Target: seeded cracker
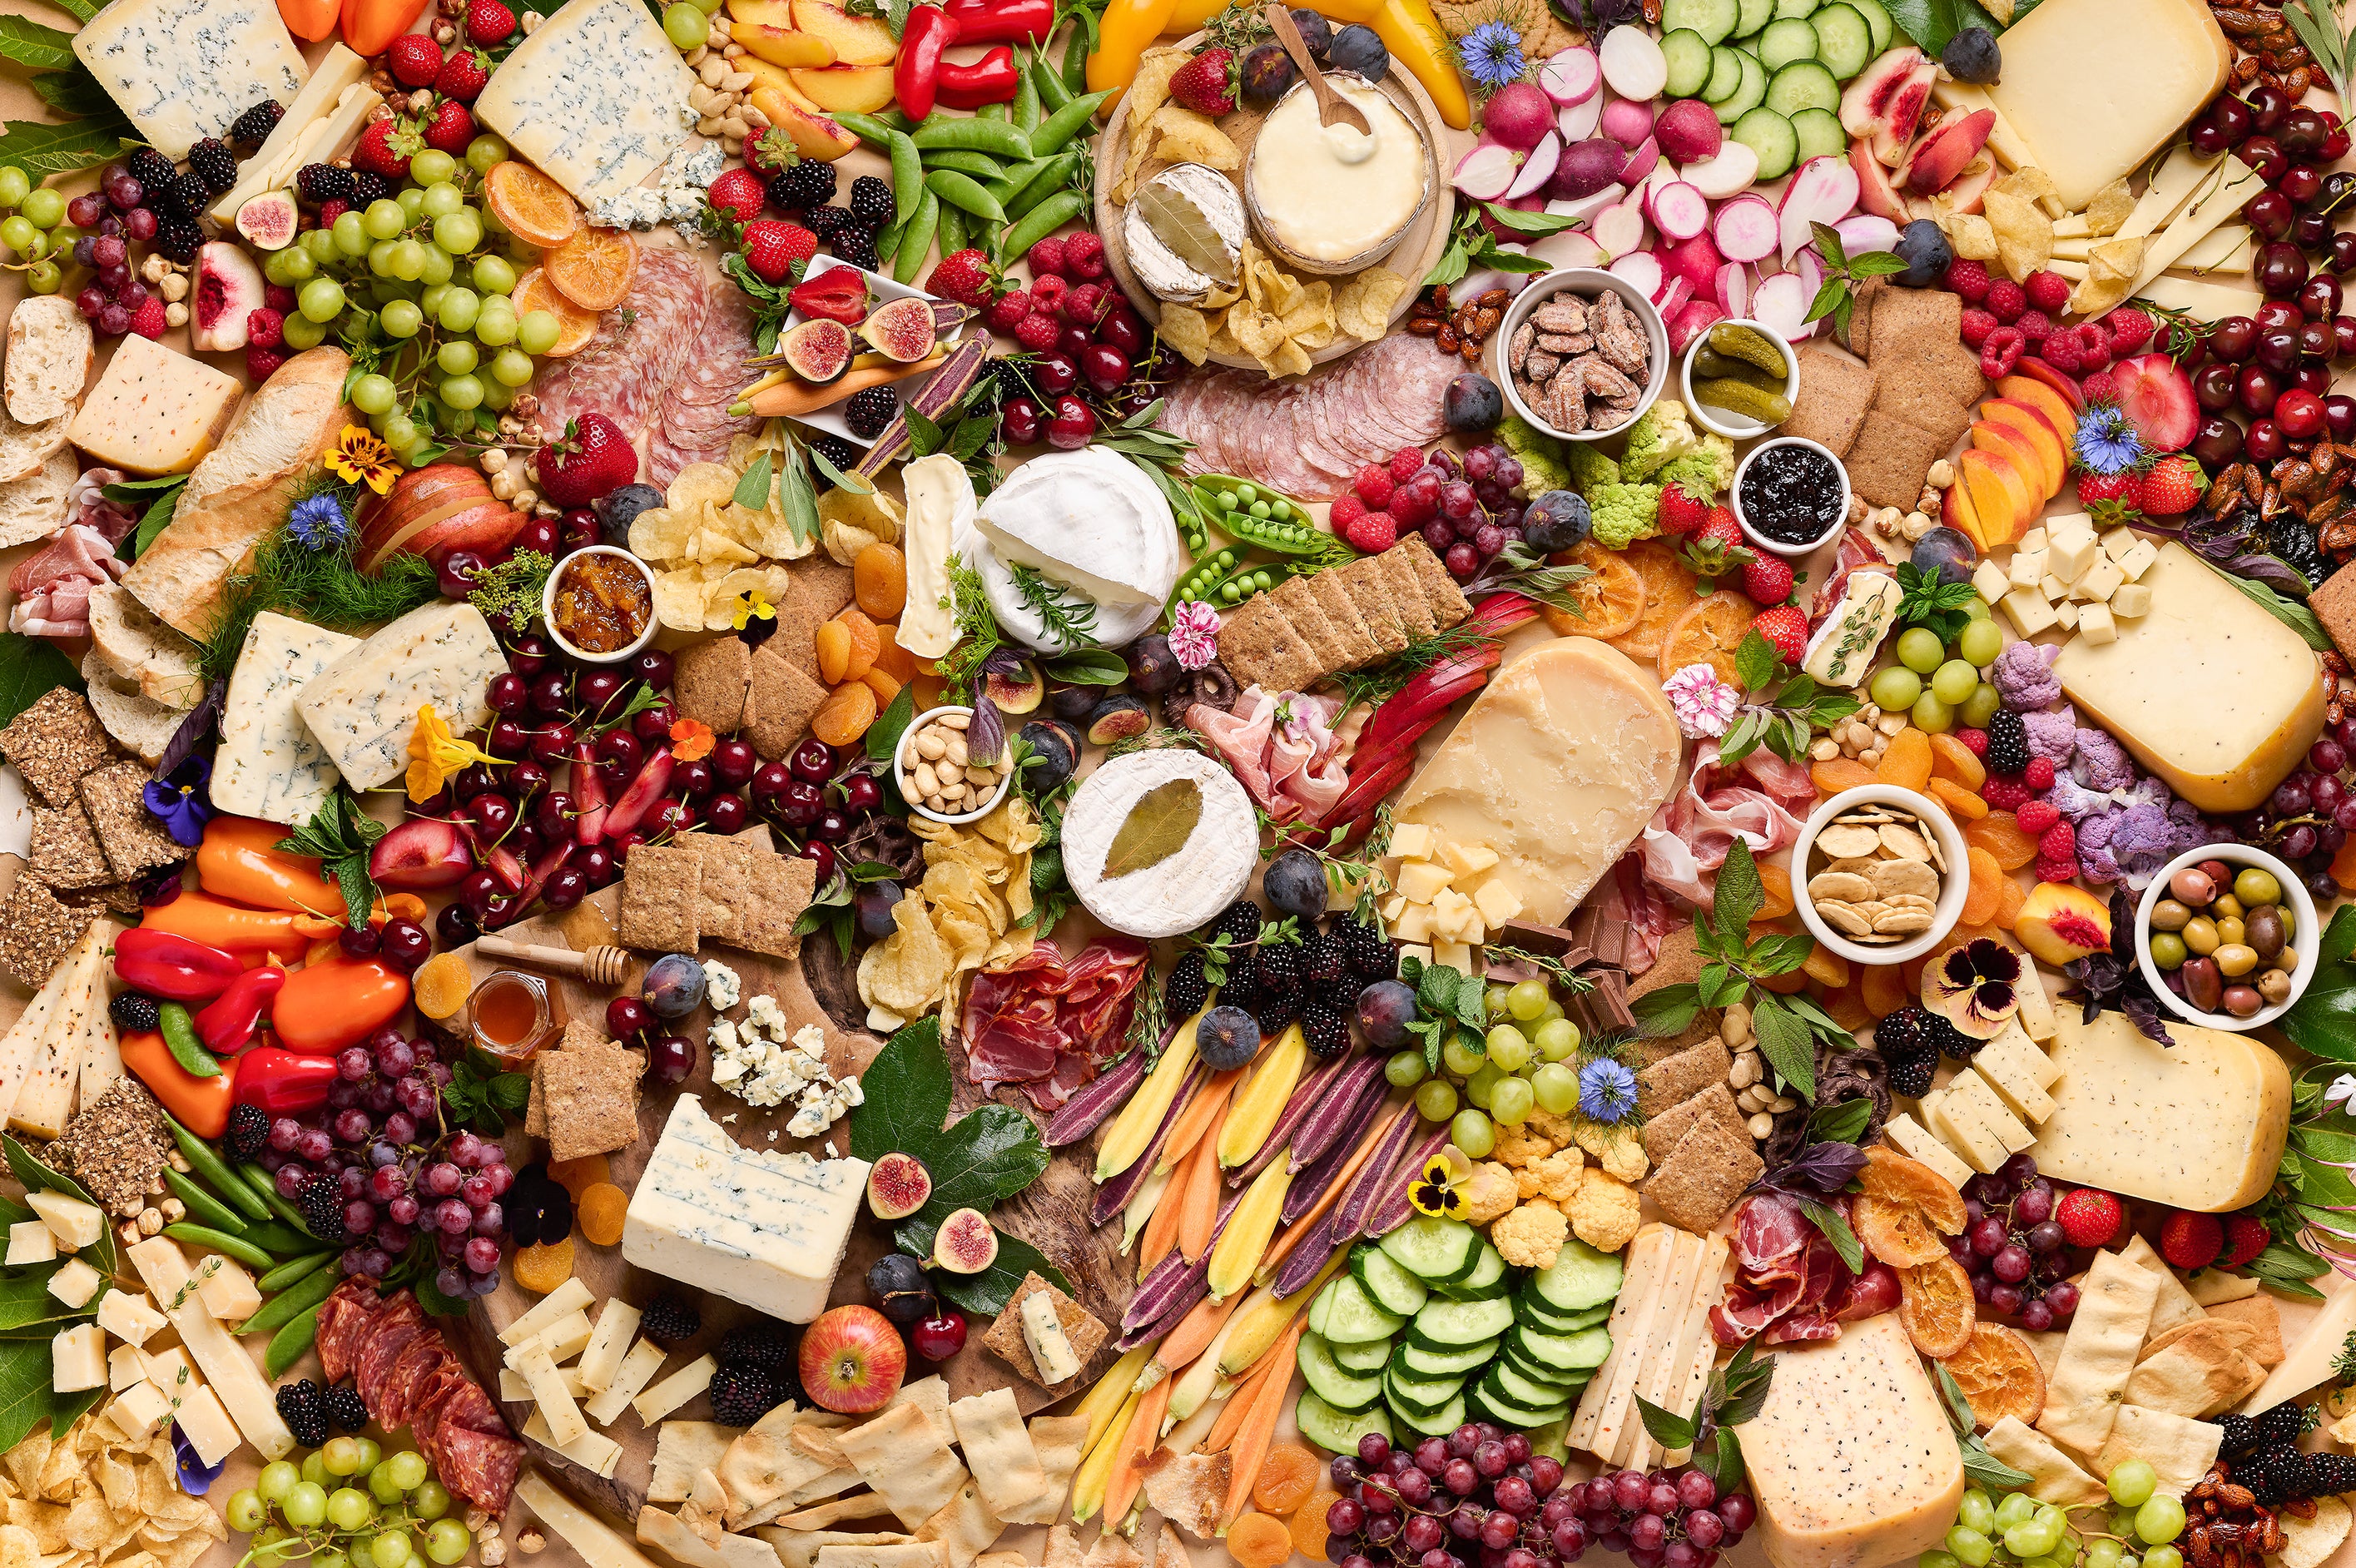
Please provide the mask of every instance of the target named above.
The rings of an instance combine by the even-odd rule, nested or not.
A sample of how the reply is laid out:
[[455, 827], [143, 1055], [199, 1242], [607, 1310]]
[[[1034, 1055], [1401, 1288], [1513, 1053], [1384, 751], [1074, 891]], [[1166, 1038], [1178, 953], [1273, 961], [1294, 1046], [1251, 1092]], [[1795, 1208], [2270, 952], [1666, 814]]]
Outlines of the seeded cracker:
[[757, 852], [756, 843], [744, 834], [727, 836], [710, 833], [692, 833], [681, 842], [700, 853], [702, 863], [699, 889], [698, 928], [700, 936], [734, 944], [742, 939], [744, 912], [752, 898], [752, 862]]
[[1703, 1119], [1688, 1130], [1667, 1158], [1643, 1185], [1643, 1191], [1672, 1223], [1699, 1234], [1708, 1234], [1765, 1168], [1746, 1132], [1728, 1129], [1721, 1122]]
[[144, 789], [148, 775], [141, 766], [125, 760], [109, 765], [86, 775], [78, 784], [82, 802], [118, 880], [132, 881], [186, 860], [194, 852], [174, 841], [145, 809]]
[[613, 1047], [603, 1051], [560, 1051], [543, 1054], [536, 1077], [541, 1084], [551, 1157], [555, 1160], [568, 1160], [625, 1148], [637, 1138], [638, 1079], [635, 1073], [616, 1069], [626, 1053]]
[[101, 1095], [76, 1113], [48, 1152], [60, 1170], [76, 1177], [100, 1202], [119, 1218], [135, 1216], [152, 1195], [162, 1193], [162, 1173], [175, 1147], [155, 1100], [138, 1081], [126, 1076], [114, 1080]]
[[1085, 1308], [1034, 1272], [1027, 1273], [980, 1341], [1027, 1380], [1045, 1388], [1023, 1334], [1020, 1307], [1026, 1297], [1042, 1290], [1047, 1293], [1085, 1376], [1093, 1358], [1109, 1336], [1109, 1330]]
[[86, 699], [78, 693], [61, 687], [49, 692], [0, 731], [0, 754], [14, 763], [39, 799], [58, 808], [77, 803], [75, 786], [81, 777], [105, 761], [112, 753], [108, 737]]
[[698, 949], [701, 854], [695, 847], [640, 844], [632, 848], [626, 856], [617, 929], [623, 945], [649, 951], [695, 953]]
[[98, 917], [98, 911], [72, 908], [59, 902], [48, 887], [28, 874], [20, 875], [6, 897], [0, 900], [0, 967], [28, 988], [37, 991], [54, 968]]
[[[829, 691], [815, 676], [813, 653], [808, 668], [793, 660], [780, 647], [791, 633], [782, 629], [755, 651], [750, 662], [751, 689], [745, 700], [742, 727], [758, 755], [768, 759], [781, 758], [803, 737], [810, 720], [828, 699]], [[810, 645], [806, 636], [800, 645], [806, 649]]]
[[772, 957], [791, 959], [798, 956], [801, 939], [793, 929], [814, 895], [816, 863], [796, 856], [756, 853], [748, 857], [748, 888], [741, 908], [742, 930], [734, 940], [736, 946]]
[[27, 861], [32, 874], [57, 890], [80, 890], [120, 881], [110, 865], [88, 816], [78, 800], [61, 808], [34, 807]]

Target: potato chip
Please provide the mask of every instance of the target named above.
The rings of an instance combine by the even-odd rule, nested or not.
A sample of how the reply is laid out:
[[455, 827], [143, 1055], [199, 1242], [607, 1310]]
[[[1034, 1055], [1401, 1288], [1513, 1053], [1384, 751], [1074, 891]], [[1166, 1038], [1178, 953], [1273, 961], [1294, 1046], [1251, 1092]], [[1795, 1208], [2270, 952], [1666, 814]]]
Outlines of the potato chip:
[[1109, 194], [1115, 205], [1125, 205], [1133, 196], [1140, 173], [1153, 153], [1156, 137], [1152, 119], [1169, 100], [1168, 82], [1192, 58], [1185, 50], [1163, 48], [1144, 53], [1127, 95], [1127, 142], [1121, 174]]
[[2066, 309], [2083, 317], [2099, 315], [2126, 299], [2132, 291], [2143, 260], [2147, 242], [2144, 236], [2108, 240], [2091, 248], [2088, 254], [2088, 275], [2073, 289]]
[[1947, 220], [1945, 227], [1952, 247], [1958, 258], [1987, 261], [1997, 259], [1997, 248], [1995, 231], [1987, 218], [1977, 214], [1955, 214]]
[[1158, 111], [1147, 129], [1155, 136], [1152, 157], [1162, 162], [1194, 162], [1224, 172], [1240, 169], [1243, 156], [1235, 143], [1208, 117], [1173, 103]]
[[1312, 358], [1300, 342], [1287, 337], [1280, 342], [1272, 354], [1260, 361], [1262, 370], [1271, 377], [1305, 374], [1314, 366]]
[[0, 1568], [33, 1568], [40, 1555], [36, 1540], [31, 1531], [18, 1525], [0, 1525]]
[[1994, 188], [2029, 200], [2040, 200], [2057, 196], [2057, 188], [2050, 176], [2040, 168], [2029, 166], [2019, 169], [1997, 182]]
[[1320, 349], [1332, 342], [1336, 329], [1333, 285], [1322, 279], [1302, 286], [1299, 301], [1280, 315], [1288, 337], [1305, 349]]
[[650, 508], [638, 513], [631, 523], [627, 541], [632, 553], [644, 560], [657, 562], [680, 559], [696, 526], [692, 514], [663, 508]]
[[1184, 306], [1166, 303], [1161, 308], [1156, 332], [1162, 341], [1192, 365], [1200, 366], [1205, 362], [1210, 349], [1211, 330], [1208, 316], [1202, 310]]
[[1335, 297], [1335, 322], [1341, 331], [1368, 343], [1378, 339], [1387, 333], [1391, 311], [1408, 288], [1408, 279], [1386, 268], [1374, 266], [1357, 274], [1344, 285]]
[[658, 621], [664, 627], [676, 631], [699, 632], [706, 629], [706, 588], [698, 575], [691, 571], [657, 572], [652, 594]]
[[2051, 256], [2053, 239], [2053, 223], [2029, 198], [1993, 187], [1983, 195], [1983, 211], [1995, 230], [1998, 258], [2006, 273], [2016, 284], [2024, 281], [2029, 274], [2044, 267]]
[[748, 563], [757, 558], [754, 553], [717, 528], [707, 525], [699, 528], [685, 552], [685, 558], [691, 562], [729, 564]]
[[894, 908], [894, 934], [872, 946], [861, 960], [858, 977], [862, 998], [911, 1016], [924, 1014], [940, 998], [954, 974], [950, 948], [932, 924], [930, 910], [922, 899], [905, 897]]
[[2137, 202], [2124, 177], [2104, 188], [2090, 199], [2084, 212], [2089, 237], [2106, 237], [2116, 232]]
[[694, 463], [682, 467], [666, 489], [666, 504], [673, 509], [691, 509], [708, 502], [715, 506], [726, 502], [734, 493], [739, 476], [729, 468], [714, 463]]

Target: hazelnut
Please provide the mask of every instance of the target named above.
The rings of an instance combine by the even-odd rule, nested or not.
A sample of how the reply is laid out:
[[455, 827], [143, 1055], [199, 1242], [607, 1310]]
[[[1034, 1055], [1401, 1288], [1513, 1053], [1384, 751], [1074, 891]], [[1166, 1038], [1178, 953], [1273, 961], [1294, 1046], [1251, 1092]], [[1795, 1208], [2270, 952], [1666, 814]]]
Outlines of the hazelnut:
[[161, 295], [169, 303], [177, 303], [185, 298], [189, 289], [189, 284], [186, 275], [178, 273], [169, 273], [160, 280], [158, 286]]
[[479, 465], [486, 473], [495, 474], [501, 472], [508, 467], [509, 459], [505, 450], [494, 447], [485, 451], [479, 460]]
[[508, 1549], [505, 1541], [498, 1538], [492, 1538], [482, 1542], [479, 1551], [479, 1560], [485, 1568], [498, 1568], [505, 1562]]
[[517, 1549], [528, 1555], [536, 1553], [544, 1549], [547, 1539], [537, 1530], [527, 1528], [520, 1531], [515, 1541]]
[[185, 326], [189, 318], [189, 308], [185, 303], [176, 301], [167, 304], [166, 307], [166, 318], [167, 327], [176, 328]]
[[187, 1211], [185, 1204], [177, 1197], [166, 1198], [158, 1207], [166, 1223], [177, 1223], [186, 1217]]
[[1933, 489], [1944, 490], [1953, 485], [1955, 476], [1953, 465], [1946, 459], [1942, 458], [1933, 463], [1930, 467], [1926, 477], [1928, 485]]
[[512, 503], [519, 489], [519, 482], [511, 473], [500, 471], [495, 473], [489, 487], [496, 499]]
[[136, 1222], [138, 1230], [143, 1237], [151, 1237], [160, 1234], [166, 1222], [160, 1212], [152, 1208], [142, 1210]]
[[186, 1157], [176, 1150], [166, 1156], [167, 1164], [176, 1171], [186, 1175], [192, 1168]]

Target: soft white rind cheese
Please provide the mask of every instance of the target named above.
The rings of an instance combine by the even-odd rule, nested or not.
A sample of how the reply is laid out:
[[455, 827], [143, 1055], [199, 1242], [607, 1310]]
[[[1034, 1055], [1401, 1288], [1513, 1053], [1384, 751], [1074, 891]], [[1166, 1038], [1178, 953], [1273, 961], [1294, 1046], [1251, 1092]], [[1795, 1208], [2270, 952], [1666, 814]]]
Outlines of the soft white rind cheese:
[[285, 107], [294, 102], [309, 77], [303, 57], [272, 0], [116, 0], [74, 35], [72, 48], [146, 139], [164, 156], [177, 162], [199, 138], [222, 135], [241, 113], [265, 98]]
[[1822, 684], [1854, 689], [1872, 670], [1876, 651], [1895, 619], [1904, 593], [1894, 576], [1879, 572], [1857, 572], [1850, 576], [1842, 600], [1809, 641], [1801, 668]]
[[647, 7], [634, 0], [571, 0], [519, 45], [496, 70], [473, 107], [476, 117], [584, 204], [593, 206], [640, 183], [684, 137], [695, 120], [685, 101], [695, 79]]
[[209, 787], [216, 810], [288, 825], [301, 824], [327, 801], [341, 776], [295, 708], [298, 693], [361, 639], [263, 610], [252, 621], [229, 683], [220, 722], [220, 738]]
[[[1156, 296], [1178, 304], [1199, 304], [1215, 288], [1235, 286], [1241, 246], [1248, 231], [1248, 220], [1237, 188], [1223, 175], [1200, 164], [1180, 163], [1162, 171], [1141, 187], [1123, 219], [1123, 239], [1130, 264], [1141, 283]], [[1148, 217], [1159, 203], [1193, 210], [1198, 228], [1216, 240], [1225, 258], [1225, 266], [1215, 274], [1202, 269], [1163, 241]], [[1215, 261], [1215, 256], [1201, 255], [1196, 261]]]
[[348, 784], [360, 790], [380, 788], [403, 774], [420, 708], [431, 704], [456, 736], [488, 723], [487, 682], [507, 668], [505, 657], [481, 612], [467, 603], [435, 603], [402, 617], [343, 654], [303, 688], [296, 700], [297, 712]]
[[[1085, 779], [1068, 805], [1063, 830], [1065, 866], [1073, 889], [1092, 915], [1116, 930], [1151, 940], [1199, 927], [1242, 894], [1258, 863], [1257, 820], [1248, 796], [1226, 768], [1192, 749], [1166, 748], [1134, 753], [1108, 761]], [[1201, 793], [1199, 820], [1184, 846], [1152, 865], [1115, 877], [1105, 876], [1106, 865], [1116, 838], [1141, 796], [1180, 778], [1194, 780]]]
[[1118, 609], [1150, 603], [1158, 610], [1175, 582], [1162, 580], [1175, 543], [1175, 524], [1162, 494], [1127, 459], [1098, 446], [1033, 458], [991, 494], [979, 510], [978, 530], [1006, 565], [1024, 564], [1077, 590], [1100, 607]]

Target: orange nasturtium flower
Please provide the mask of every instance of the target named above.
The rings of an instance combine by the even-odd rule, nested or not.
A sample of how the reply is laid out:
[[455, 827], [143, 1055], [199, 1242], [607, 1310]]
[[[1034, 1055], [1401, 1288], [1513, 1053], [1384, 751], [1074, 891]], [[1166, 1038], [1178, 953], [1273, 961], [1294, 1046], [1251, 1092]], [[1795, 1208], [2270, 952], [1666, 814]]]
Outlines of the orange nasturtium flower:
[[408, 796], [412, 802], [423, 802], [440, 789], [450, 776], [477, 762], [496, 765], [500, 761], [466, 740], [457, 738], [432, 704], [421, 705], [408, 749], [411, 761], [405, 779]]
[[715, 735], [708, 725], [693, 718], [681, 717], [674, 722], [669, 731], [673, 757], [680, 761], [696, 761], [710, 755], [715, 744]]

